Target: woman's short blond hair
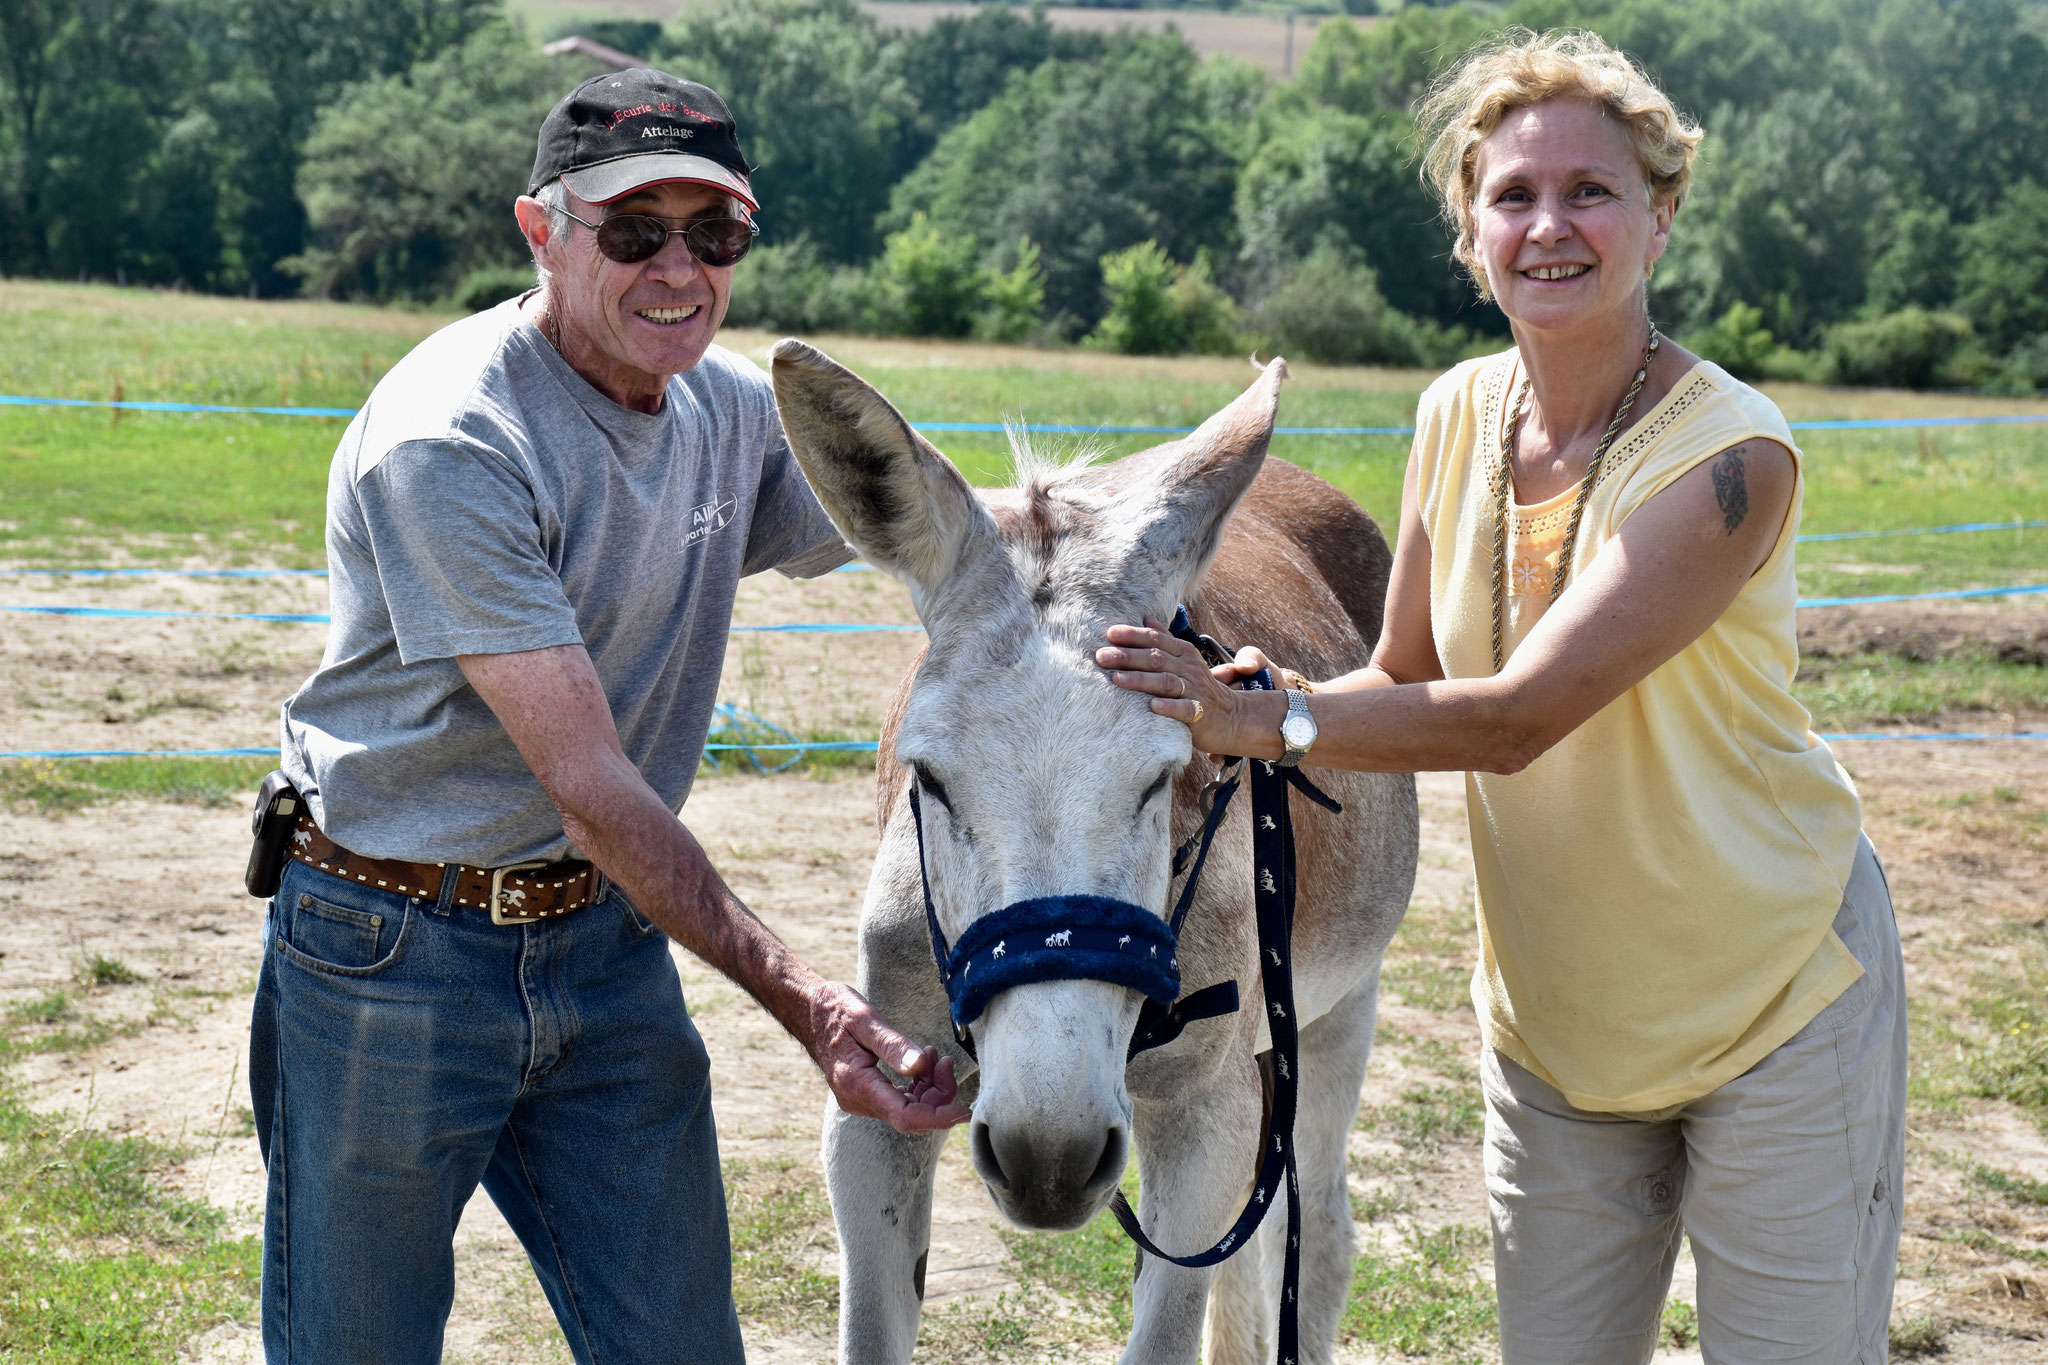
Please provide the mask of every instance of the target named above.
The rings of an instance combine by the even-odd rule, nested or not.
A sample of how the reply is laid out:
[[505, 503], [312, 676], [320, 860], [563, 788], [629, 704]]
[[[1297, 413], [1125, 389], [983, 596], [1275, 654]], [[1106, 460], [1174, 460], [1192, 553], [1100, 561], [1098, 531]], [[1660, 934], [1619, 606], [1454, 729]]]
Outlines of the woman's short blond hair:
[[1492, 297], [1473, 239], [1473, 203], [1477, 188], [1479, 147], [1510, 113], [1554, 99], [1578, 99], [1595, 103], [1620, 122], [1634, 150], [1654, 206], [1680, 205], [1689, 191], [1694, 157], [1704, 133], [1684, 116], [1636, 63], [1592, 32], [1558, 31], [1541, 34], [1517, 27], [1479, 45], [1434, 83], [1418, 108], [1418, 131], [1427, 144], [1421, 174], [1437, 195], [1445, 222], [1456, 237], [1452, 255], [1465, 267], [1483, 297]]

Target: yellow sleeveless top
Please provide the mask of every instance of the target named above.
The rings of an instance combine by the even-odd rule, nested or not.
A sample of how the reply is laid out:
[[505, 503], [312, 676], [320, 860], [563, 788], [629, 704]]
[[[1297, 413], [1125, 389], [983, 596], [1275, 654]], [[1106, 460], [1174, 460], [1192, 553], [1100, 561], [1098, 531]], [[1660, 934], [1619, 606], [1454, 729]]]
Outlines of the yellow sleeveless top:
[[[1797, 1032], [1862, 973], [1831, 927], [1857, 850], [1861, 811], [1853, 786], [1790, 691], [1796, 664], [1794, 552], [1803, 476], [1771, 556], [1706, 633], [1516, 775], [1467, 775], [1481, 953], [1472, 993], [1486, 1041], [1588, 1110], [1640, 1113], [1685, 1103], [1736, 1077]], [[1507, 406], [1522, 379], [1515, 351], [1458, 365], [1422, 396], [1413, 451], [1430, 554], [1433, 636], [1446, 678], [1491, 676], [1493, 481]], [[1701, 362], [1614, 444], [1586, 507], [1574, 563], [1588, 566], [1631, 513], [1700, 462], [1748, 438], [1771, 438], [1802, 458], [1774, 404], [1711, 363]], [[1573, 490], [1510, 515], [1508, 656], [1545, 610]]]

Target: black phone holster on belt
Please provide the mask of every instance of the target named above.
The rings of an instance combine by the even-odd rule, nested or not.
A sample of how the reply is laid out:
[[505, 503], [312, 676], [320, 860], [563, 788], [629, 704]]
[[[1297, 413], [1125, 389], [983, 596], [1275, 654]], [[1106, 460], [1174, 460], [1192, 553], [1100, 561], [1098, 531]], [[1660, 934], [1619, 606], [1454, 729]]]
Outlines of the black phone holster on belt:
[[257, 796], [252, 823], [253, 844], [245, 875], [245, 887], [251, 896], [266, 899], [274, 895], [279, 886], [295, 824], [304, 802], [282, 771], [273, 771], [265, 777]]

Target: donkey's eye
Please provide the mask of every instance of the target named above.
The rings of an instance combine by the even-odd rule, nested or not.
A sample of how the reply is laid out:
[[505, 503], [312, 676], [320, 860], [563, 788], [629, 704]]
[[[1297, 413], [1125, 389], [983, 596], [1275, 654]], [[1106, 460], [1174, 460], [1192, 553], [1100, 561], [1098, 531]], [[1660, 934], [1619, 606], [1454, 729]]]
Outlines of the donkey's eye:
[[952, 809], [948, 795], [943, 785], [922, 764], [913, 764], [912, 768], [916, 779], [925, 792], [947, 809], [950, 813]]
[[1172, 775], [1172, 770], [1162, 770], [1141, 796], [1137, 807], [1142, 810], [1158, 795], [1167, 787]]

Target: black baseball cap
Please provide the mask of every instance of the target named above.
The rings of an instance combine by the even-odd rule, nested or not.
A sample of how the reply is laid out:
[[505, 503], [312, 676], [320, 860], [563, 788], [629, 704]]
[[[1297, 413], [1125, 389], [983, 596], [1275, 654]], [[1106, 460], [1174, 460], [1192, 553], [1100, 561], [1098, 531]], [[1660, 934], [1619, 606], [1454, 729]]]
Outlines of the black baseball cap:
[[760, 208], [748, 182], [751, 170], [741, 151], [734, 119], [723, 99], [708, 87], [648, 68], [630, 68], [586, 79], [555, 106], [542, 123], [529, 194], [558, 177], [579, 197], [591, 203], [604, 204], [649, 185], [679, 181], [712, 185], [739, 197], [753, 212]]

